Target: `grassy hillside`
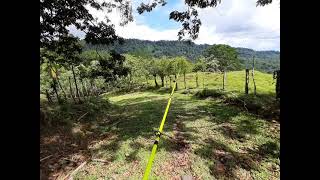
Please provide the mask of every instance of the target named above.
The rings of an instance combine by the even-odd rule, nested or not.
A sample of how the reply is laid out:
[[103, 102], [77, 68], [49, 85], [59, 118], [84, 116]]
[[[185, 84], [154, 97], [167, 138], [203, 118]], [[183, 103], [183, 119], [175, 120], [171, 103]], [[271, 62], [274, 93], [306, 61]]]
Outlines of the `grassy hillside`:
[[[275, 86], [272, 74], [263, 73], [255, 70], [255, 79], [257, 88], [257, 92], [261, 94], [275, 94]], [[235, 91], [239, 93], [244, 93], [245, 81], [245, 70], [241, 71], [235, 71], [227, 73], [227, 80], [226, 91]], [[204, 83], [204, 87], [210, 89], [222, 89], [222, 85], [223, 75], [219, 73], [199, 72], [199, 88], [203, 88], [203, 81]], [[187, 88], [192, 89], [196, 89], [196, 73], [190, 73], [186, 75]], [[178, 82], [178, 89], [184, 89], [183, 76], [184, 75], [180, 75]], [[253, 83], [251, 74], [251, 70], [250, 73], [249, 92], [253, 92]], [[154, 80], [149, 80], [149, 84], [155, 86]], [[158, 84], [162, 84], [160, 79], [158, 76], [157, 80]], [[168, 82], [169, 85], [169, 79]]]
[[[164, 130], [166, 135], [162, 136], [156, 156], [150, 179], [178, 179], [180, 175], [191, 175], [198, 179], [232, 179], [236, 178], [245, 179], [279, 179], [279, 124], [266, 121], [249, 113], [243, 112], [235, 107], [229, 107], [216, 100], [200, 100], [184, 94], [175, 93]], [[116, 126], [99, 127], [100, 134], [109, 133], [104, 140], [92, 144], [89, 149], [93, 154], [94, 158], [107, 160], [108, 164], [97, 162], [90, 162], [82, 171], [78, 173], [75, 179], [96, 179], [103, 178], [126, 179], [141, 179], [152, 147], [154, 135], [152, 131], [158, 128], [167, 100], [168, 94], [153, 92], [138, 92], [124, 95], [109, 97], [113, 106], [111, 111], [113, 116], [117, 117]]]
[[[151, 179], [178, 179], [182, 175], [191, 175], [197, 179], [279, 179], [280, 175], [280, 123], [249, 110], [252, 104], [256, 106], [260, 105], [264, 108], [275, 104], [273, 79], [270, 74], [256, 72], [256, 79], [258, 96], [251, 99], [252, 95], [244, 96], [244, 71], [228, 72], [227, 92], [218, 91], [222, 86], [222, 75], [211, 73], [207, 74], [199, 73], [199, 89], [195, 89], [195, 73], [187, 74], [187, 86], [191, 91], [186, 91], [183, 87], [183, 77], [179, 78], [178, 84], [179, 90], [174, 94], [172, 102], [164, 128], [164, 134], [161, 138], [151, 174]], [[75, 175], [74, 179], [141, 179], [153, 145], [154, 132], [159, 126], [169, 95], [169, 89], [164, 88], [156, 89], [149, 88], [149, 90], [140, 90], [136, 92], [119, 94], [115, 93], [104, 94], [90, 99], [83, 104], [74, 105], [70, 103], [52, 107], [42, 97], [41, 106], [48, 111], [52, 122], [58, 122], [62, 128], [55, 129], [51, 127], [50, 132], [42, 133], [41, 138], [41, 157], [53, 156], [41, 162], [41, 171], [45, 176], [63, 178], [86, 160], [87, 164]], [[231, 103], [243, 97], [248, 98], [247, 106], [247, 110], [243, 109], [243, 104]], [[202, 77], [204, 77], [205, 86], [207, 90], [202, 89]], [[149, 80], [149, 86], [154, 86], [153, 81]], [[161, 83], [160, 78], [157, 83]]]

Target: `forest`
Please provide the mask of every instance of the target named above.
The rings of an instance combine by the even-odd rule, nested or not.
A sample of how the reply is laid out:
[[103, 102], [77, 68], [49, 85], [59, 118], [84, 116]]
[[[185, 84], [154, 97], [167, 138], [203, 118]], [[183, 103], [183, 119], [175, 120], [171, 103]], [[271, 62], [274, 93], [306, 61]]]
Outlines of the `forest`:
[[[158, 41], [152, 41], [133, 39], [125, 39], [124, 44], [120, 44], [116, 42], [112, 45], [105, 45], [93, 46], [84, 42], [83, 42], [85, 50], [95, 49], [104, 50], [114, 50], [119, 53], [138, 54], [147, 54], [153, 57], [160, 57], [165, 56], [169, 57], [184, 56], [190, 60], [190, 61], [194, 62], [201, 57], [203, 53], [210, 45], [206, 44], [195, 44], [194, 42], [184, 41], [164, 41], [166, 40]], [[256, 69], [262, 72], [272, 73], [274, 71], [280, 68], [280, 51], [255, 51], [251, 49], [245, 48], [236, 48], [240, 61], [243, 70], [252, 60], [253, 56], [255, 56], [256, 62]]]

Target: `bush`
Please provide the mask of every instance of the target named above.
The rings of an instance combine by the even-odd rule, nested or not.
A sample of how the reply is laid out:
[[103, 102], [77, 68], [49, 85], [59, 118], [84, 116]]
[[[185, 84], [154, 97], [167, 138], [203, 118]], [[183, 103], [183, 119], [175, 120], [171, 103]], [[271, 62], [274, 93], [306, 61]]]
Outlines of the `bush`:
[[199, 98], [205, 98], [209, 97], [218, 98], [224, 98], [226, 95], [226, 93], [220, 90], [208, 89], [206, 88], [202, 90], [197, 92], [196, 94], [195, 92], [195, 96]]
[[208, 89], [204, 89], [198, 92], [194, 95], [198, 98], [206, 98], [210, 97], [222, 99], [225, 103], [236, 106], [243, 109], [248, 111], [249, 112], [263, 117], [267, 119], [274, 119], [278, 121], [280, 121], [280, 102], [276, 100], [274, 95], [270, 94], [258, 94], [255, 96], [252, 94], [247, 95], [243, 94], [228, 92], [223, 91], [219, 90]]
[[69, 101], [62, 104], [56, 104], [58, 103], [51, 104], [45, 103], [41, 104], [40, 113], [40, 122], [41, 127], [56, 127], [61, 126], [68, 127], [72, 125], [79, 117], [86, 113], [86, 116], [81, 119], [82, 121], [95, 119], [98, 116], [104, 113], [105, 110], [109, 109], [111, 105], [108, 100], [101, 97], [89, 97], [81, 104], [76, 104], [72, 101]]
[[247, 95], [235, 96], [229, 96], [225, 98], [225, 102], [228, 103], [235, 105], [239, 107], [244, 108], [250, 112], [265, 117], [263, 118], [271, 119], [271, 118], [279, 121], [280, 119], [280, 106], [279, 101], [276, 100], [274, 96], [266, 94], [259, 94], [255, 96], [251, 94]]

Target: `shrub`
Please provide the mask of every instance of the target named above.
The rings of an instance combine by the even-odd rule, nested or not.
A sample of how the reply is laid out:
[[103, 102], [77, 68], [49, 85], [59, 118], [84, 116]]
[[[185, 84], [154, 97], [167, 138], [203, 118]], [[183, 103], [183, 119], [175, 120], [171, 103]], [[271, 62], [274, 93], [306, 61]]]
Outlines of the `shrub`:
[[226, 95], [226, 93], [220, 90], [208, 89], [206, 88], [202, 90], [197, 92], [196, 94], [195, 92], [195, 96], [199, 98], [206, 98], [210, 97], [217, 98], [224, 98]]

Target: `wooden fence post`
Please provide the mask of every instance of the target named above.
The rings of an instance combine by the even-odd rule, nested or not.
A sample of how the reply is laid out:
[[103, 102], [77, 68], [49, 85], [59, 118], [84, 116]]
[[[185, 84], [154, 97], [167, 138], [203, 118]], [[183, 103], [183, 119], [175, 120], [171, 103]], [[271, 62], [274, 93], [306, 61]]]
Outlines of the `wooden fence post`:
[[274, 70], [273, 78], [276, 79], [276, 99], [280, 99], [280, 70], [276, 70], [275, 72]]
[[254, 76], [254, 72], [255, 60], [253, 55], [252, 69], [252, 76], [254, 88], [254, 95], [256, 95], [256, 85]]
[[248, 86], [249, 88], [249, 69], [245, 69], [245, 75], [246, 73], [245, 78], [245, 94], [248, 94], [249, 90]]

